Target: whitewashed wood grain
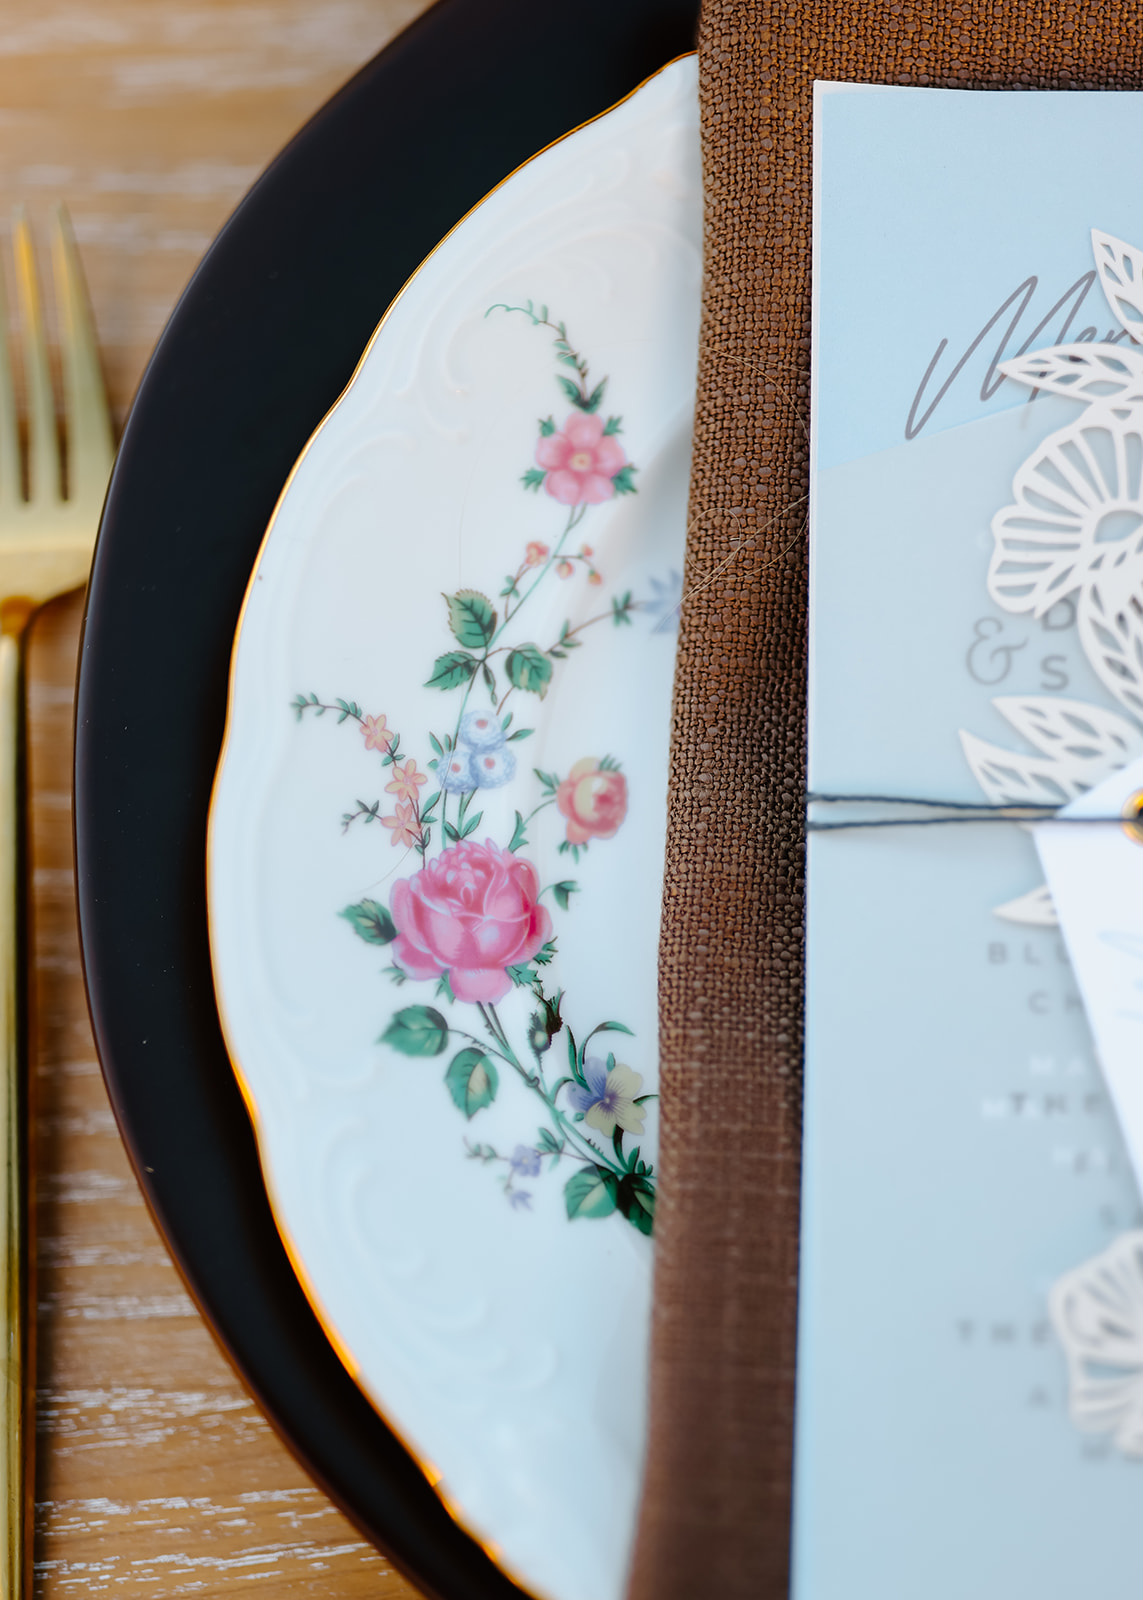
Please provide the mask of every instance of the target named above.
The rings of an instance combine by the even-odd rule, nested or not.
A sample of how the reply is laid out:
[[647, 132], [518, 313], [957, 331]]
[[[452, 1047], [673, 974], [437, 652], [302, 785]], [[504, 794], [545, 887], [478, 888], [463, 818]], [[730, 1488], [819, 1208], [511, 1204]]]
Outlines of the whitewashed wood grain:
[[7, 235], [10, 203], [20, 199], [36, 222], [61, 198], [71, 209], [91, 287], [115, 408], [121, 421], [151, 348], [179, 293], [219, 227], [257, 175], [301, 123], [356, 69], [425, 7], [425, 0], [267, 0], [253, 5], [206, 0], [5, 0], [0, 10], [0, 241]]
[[[146, 1210], [117, 1133], [95, 1057], [82, 989], [73, 903], [70, 778], [72, 701], [81, 601], [76, 595], [49, 606], [35, 623], [29, 655], [29, 725], [35, 956], [36, 1213], [39, 1236], [36, 1594], [46, 1600], [67, 1596], [220, 1597], [253, 1591], [264, 1600], [408, 1599], [414, 1591], [347, 1523], [284, 1449], [236, 1378], [189, 1299]], [[72, 212], [87, 271], [114, 411], [121, 420], [155, 339], [203, 250], [263, 166], [339, 84], [425, 6], [422, 0], [5, 0], [0, 10], [0, 254], [7, 251], [11, 207], [20, 201], [38, 228], [59, 198]]]

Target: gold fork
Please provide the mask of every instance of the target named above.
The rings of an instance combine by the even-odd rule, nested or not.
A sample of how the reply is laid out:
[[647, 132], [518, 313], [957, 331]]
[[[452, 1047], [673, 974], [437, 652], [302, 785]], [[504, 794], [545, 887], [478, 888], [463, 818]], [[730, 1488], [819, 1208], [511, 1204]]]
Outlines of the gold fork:
[[31, 235], [21, 211], [14, 218], [13, 243], [18, 312], [22, 331], [24, 409], [23, 452], [8, 337], [8, 317], [0, 272], [0, 1142], [7, 1168], [0, 1185], [0, 1310], [4, 1358], [0, 1371], [0, 1500], [5, 1520], [0, 1541], [0, 1600], [22, 1600], [29, 1571], [31, 1401], [28, 1351], [26, 1175], [21, 1019], [19, 870], [21, 835], [19, 780], [23, 693], [22, 640], [29, 617], [40, 603], [85, 583], [113, 457], [112, 434], [95, 339], [74, 238], [65, 212], [59, 207], [54, 216], [52, 247], [62, 371], [66, 446], [66, 495], [50, 366]]

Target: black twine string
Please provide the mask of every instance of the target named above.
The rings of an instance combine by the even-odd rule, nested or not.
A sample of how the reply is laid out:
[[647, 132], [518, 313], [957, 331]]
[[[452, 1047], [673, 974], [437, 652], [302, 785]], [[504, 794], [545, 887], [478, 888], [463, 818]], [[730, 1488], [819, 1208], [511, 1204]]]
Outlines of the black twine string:
[[948, 815], [855, 818], [835, 821], [806, 818], [806, 832], [850, 831], [907, 827], [913, 828], [1001, 822], [1100, 825], [1132, 826], [1136, 822], [1133, 814], [1092, 816], [1060, 815], [1062, 807], [1045, 804], [995, 804], [870, 794], [830, 794], [810, 791], [806, 795], [806, 804], [839, 805], [843, 804], [911, 807], [919, 810], [940, 811]]

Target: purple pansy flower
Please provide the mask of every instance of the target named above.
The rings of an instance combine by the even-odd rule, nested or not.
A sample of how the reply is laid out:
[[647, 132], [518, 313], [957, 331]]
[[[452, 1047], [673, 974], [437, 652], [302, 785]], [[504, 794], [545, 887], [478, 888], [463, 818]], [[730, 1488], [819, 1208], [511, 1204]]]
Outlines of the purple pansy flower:
[[584, 1113], [585, 1122], [608, 1137], [613, 1136], [617, 1126], [634, 1135], [643, 1135], [645, 1111], [636, 1101], [643, 1079], [629, 1067], [610, 1058], [611, 1066], [596, 1058], [590, 1058], [583, 1064], [587, 1088], [574, 1084], [568, 1088], [568, 1097], [575, 1110]]

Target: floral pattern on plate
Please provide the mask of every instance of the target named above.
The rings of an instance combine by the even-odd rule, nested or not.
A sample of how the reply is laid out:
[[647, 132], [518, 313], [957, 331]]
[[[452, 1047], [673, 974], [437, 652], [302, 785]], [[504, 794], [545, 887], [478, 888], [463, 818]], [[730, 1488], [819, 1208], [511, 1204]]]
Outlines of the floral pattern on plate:
[[[608, 1047], [608, 1035], [633, 1035], [619, 1019], [596, 1020], [577, 1036], [569, 1019], [573, 1002], [546, 976], [559, 944], [553, 911], [564, 914], [581, 887], [572, 877], [544, 884], [526, 852], [532, 820], [553, 805], [566, 824], [559, 851], [578, 863], [582, 853], [616, 837], [628, 810], [627, 779], [614, 756], [583, 756], [564, 774], [520, 767], [519, 746], [536, 731], [522, 720], [543, 705], [557, 669], [594, 626], [627, 627], [640, 609], [664, 621], [669, 584], [642, 602], [626, 590], [576, 627], [566, 621], [550, 645], [539, 644], [519, 619], [542, 584], [571, 579], [579, 569], [593, 588], [604, 583], [592, 546], [572, 539], [592, 507], [637, 491], [636, 472], [621, 443], [622, 416], [603, 413], [608, 377], [593, 383], [588, 362], [544, 305], [490, 306], [488, 313], [520, 314], [554, 335], [558, 391], [572, 409], [564, 419], [542, 418], [532, 465], [521, 476], [524, 491], [543, 492], [568, 511], [555, 542], [532, 540], [494, 599], [468, 588], [443, 596], [452, 645], [433, 661], [426, 687], [461, 695], [449, 728], [426, 732], [424, 770], [386, 713], [366, 713], [355, 700], [300, 692], [291, 705], [298, 719], [332, 712], [361, 731], [364, 752], [388, 774], [383, 796], [342, 813], [342, 830], [379, 821], [391, 845], [419, 859], [419, 867], [392, 883], [387, 904], [367, 896], [339, 912], [367, 945], [389, 947], [393, 984], [431, 984], [431, 996], [400, 1007], [388, 1019], [378, 1040], [414, 1062], [449, 1056], [442, 1085], [469, 1122], [495, 1101], [509, 1075], [543, 1118], [537, 1134], [510, 1151], [465, 1138], [467, 1156], [495, 1170], [511, 1207], [530, 1210], [533, 1192], [520, 1183], [541, 1178], [541, 1168], [571, 1167], [563, 1192], [568, 1219], [600, 1219], [617, 1212], [643, 1234], [652, 1234], [657, 1179], [639, 1144], [651, 1100], [640, 1073]], [[529, 793], [503, 843], [482, 832], [481, 794], [511, 786]], [[497, 1007], [514, 988], [528, 991], [534, 1002], [523, 1038], [515, 1037]]]

